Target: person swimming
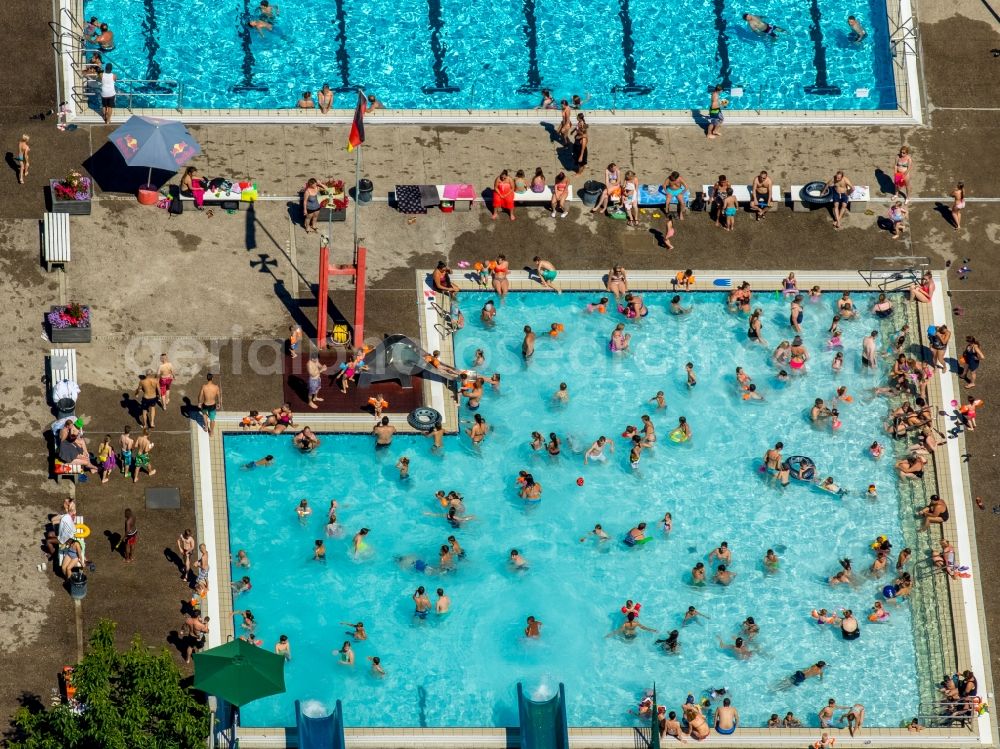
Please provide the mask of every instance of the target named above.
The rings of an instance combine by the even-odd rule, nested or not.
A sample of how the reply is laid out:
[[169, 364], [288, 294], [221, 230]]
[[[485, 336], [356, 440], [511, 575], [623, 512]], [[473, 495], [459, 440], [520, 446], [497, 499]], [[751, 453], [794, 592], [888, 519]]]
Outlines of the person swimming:
[[750, 29], [755, 33], [761, 35], [766, 35], [772, 38], [777, 38], [777, 32], [785, 33], [785, 29], [773, 24], [768, 23], [760, 16], [749, 13], [744, 13], [742, 17], [747, 23]]

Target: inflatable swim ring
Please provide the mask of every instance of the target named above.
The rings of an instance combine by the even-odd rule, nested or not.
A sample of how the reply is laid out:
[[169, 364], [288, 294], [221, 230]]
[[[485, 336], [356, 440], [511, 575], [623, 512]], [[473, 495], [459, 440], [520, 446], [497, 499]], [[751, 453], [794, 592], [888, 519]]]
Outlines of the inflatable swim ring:
[[89, 537], [91, 530], [86, 524], [82, 523], [76, 523], [76, 530], [74, 536], [78, 539], [85, 539]]
[[687, 441], [688, 437], [682, 429], [677, 428], [670, 432], [668, 436], [671, 441], [677, 443], [682, 443]]
[[[812, 459], [808, 457], [795, 455], [797, 456], [791, 456], [785, 461], [789, 468], [791, 473], [791, 477], [801, 480], [810, 481], [815, 477], [815, 465]], [[801, 477], [798, 475], [801, 467]]]
[[422, 432], [430, 432], [434, 427], [437, 422], [442, 420], [441, 414], [434, 409], [427, 407], [418, 407], [409, 413], [407, 417], [407, 423], [413, 428]]

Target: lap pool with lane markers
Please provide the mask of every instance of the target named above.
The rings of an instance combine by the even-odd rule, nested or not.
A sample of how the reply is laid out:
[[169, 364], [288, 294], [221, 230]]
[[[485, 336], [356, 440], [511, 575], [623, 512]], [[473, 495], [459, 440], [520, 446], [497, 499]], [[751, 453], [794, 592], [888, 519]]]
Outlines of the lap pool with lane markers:
[[[670, 293], [645, 294], [649, 317], [627, 323], [632, 353], [612, 355], [606, 342], [622, 315], [584, 311], [600, 294], [513, 293], [499, 309], [496, 327], [485, 329], [476, 313], [490, 294], [461, 293], [468, 323], [456, 340], [457, 363], [468, 367], [477, 348], [487, 356], [482, 373], [502, 373], [500, 393], [487, 389], [479, 411], [493, 429], [479, 450], [464, 436], [448, 436], [442, 455], [431, 454], [432, 439], [398, 435], [388, 450], [375, 451], [370, 435], [325, 434], [317, 451], [300, 455], [287, 436], [227, 434], [225, 448], [231, 549], [249, 552], [253, 590], [237, 598], [235, 609], [252, 608], [264, 648], [288, 634], [293, 657], [286, 669], [287, 693], [252, 703], [241, 711], [244, 726], [293, 725], [293, 700], [343, 701], [348, 726], [516, 726], [515, 683], [548, 691], [565, 682], [570, 726], [633, 725], [628, 712], [655, 681], [661, 703], [677, 710], [687, 695], [725, 686], [746, 726], [763, 726], [771, 714], [792, 711], [810, 726], [827, 698], [867, 707], [866, 725], [893, 727], [914, 717], [919, 700], [914, 626], [935, 629], [938, 624], [913, 622], [909, 602], [885, 602], [890, 618], [876, 625], [866, 618], [890, 578], [866, 579], [875, 538], [887, 535], [895, 552], [916, 543], [913, 520], [900, 521], [907, 490], [897, 486], [891, 446], [881, 427], [890, 402], [871, 393], [881, 378], [860, 369], [861, 338], [876, 327], [888, 335], [904, 323], [902, 313], [883, 321], [868, 312], [874, 296], [854, 294], [862, 318], [843, 323], [844, 370], [833, 373], [827, 331], [839, 293], [806, 304], [803, 337], [812, 355], [805, 374], [781, 385], [769, 356], [789, 333], [786, 300], [758, 293], [768, 347], [747, 340], [747, 317], [726, 312], [723, 292], [682, 295], [693, 313], [680, 317], [669, 314]], [[760, 472], [761, 456], [780, 439], [787, 455], [810, 456], [821, 479], [831, 475], [848, 493], [838, 497], [796, 480], [783, 490]], [[724, 540], [732, 551], [732, 585], [693, 586], [689, 571]], [[649, 414], [660, 438], [632, 470], [623, 430]], [[808, 412], [816, 397], [830, 400], [841, 384], [854, 398], [840, 406], [842, 428], [813, 428]], [[818, 626], [810, 611], [851, 608], [861, 622], [861, 638], [846, 642], [836, 627]], [[640, 622], [657, 630], [629, 641], [606, 636], [622, 624], [626, 598], [642, 603]], [[422, 585], [434, 603], [439, 586], [452, 601], [449, 616], [414, 617], [411, 595]], [[718, 641], [732, 642], [748, 615], [761, 627], [750, 660], [735, 659]], [[334, 653], [348, 637], [340, 621], [365, 623], [369, 639], [354, 645], [358, 662], [343, 667]], [[471, 520], [453, 529], [434, 495], [439, 490], [460, 492]], [[455, 571], [438, 574], [436, 559], [452, 534], [467, 552]], [[516, 474], [523, 468], [543, 486], [542, 502], [529, 506], [517, 496]], [[828, 664], [824, 677], [781, 691], [778, 683], [821, 659]], [[582, 452], [602, 433], [616, 446], [606, 462], [584, 465]], [[563, 449], [558, 457], [531, 450], [531, 431], [559, 435]], [[767, 400], [744, 402], [735, 379], [735, 367], [743, 367]], [[857, 586], [827, 584], [842, 558], [851, 558], [860, 580]], [[523, 325], [539, 331], [535, 356], [526, 366], [520, 356]], [[342, 537], [326, 538], [324, 530], [330, 499], [338, 499]], [[641, 520], [654, 540], [630, 548], [621, 540]], [[372, 529], [360, 560], [349, 554], [351, 536], [363, 526]], [[668, 655], [653, 642], [678, 628], [681, 651]], [[694, 436], [678, 445], [667, 436], [684, 415]], [[778, 573], [766, 575], [762, 561], [769, 547], [781, 557]], [[528, 615], [544, 623], [539, 641], [523, 637]], [[242, 470], [240, 466], [269, 453], [277, 457], [272, 467]], [[366, 656], [380, 656], [386, 678], [371, 676]], [[529, 567], [516, 573], [506, 561], [515, 547]], [[579, 541], [599, 522], [612, 539]], [[326, 539], [326, 563], [312, 561], [314, 540]], [[301, 523], [294, 509], [306, 497], [314, 513]], [[688, 390], [683, 366], [694, 362], [698, 385]], [[867, 451], [875, 438], [888, 447], [880, 462]], [[396, 461], [410, 458], [410, 479], [399, 480]], [[569, 386], [568, 404], [551, 399], [562, 381]], [[688, 605], [707, 616], [682, 627]], [[665, 411], [648, 402], [660, 390], [667, 396]], [[555, 321], [565, 328], [555, 340], [545, 333]], [[674, 527], [665, 535], [659, 522], [669, 511]], [[869, 484], [877, 485], [877, 501], [866, 497]], [[473, 414], [462, 406], [463, 430]], [[432, 568], [418, 573], [416, 558]]]
[[[184, 108], [292, 108], [304, 90], [316, 91], [326, 82], [336, 91], [335, 108], [353, 108], [355, 87], [364, 87], [394, 109], [518, 109], [538, 106], [541, 88], [550, 88], [557, 99], [590, 93], [587, 109], [683, 110], [708, 107], [708, 88], [721, 83], [734, 110], [871, 110], [897, 107], [885, 0], [759, 0], [751, 10], [783, 30], [774, 38], [753, 33], [741, 17], [748, 7], [732, 0], [599, 0], [567, 2], [524, 0], [506, 3], [464, 2], [457, 0], [336, 0], [332, 3], [274, 0], [278, 15], [272, 30], [259, 33], [248, 24], [260, 16], [258, 0], [127, 0], [85, 0], [83, 13], [110, 24], [118, 47], [107, 56], [120, 80], [160, 80], [182, 84]], [[851, 41], [847, 15], [855, 15], [869, 35], [860, 44]], [[134, 106], [170, 106], [162, 96], [143, 102], [140, 90]]]

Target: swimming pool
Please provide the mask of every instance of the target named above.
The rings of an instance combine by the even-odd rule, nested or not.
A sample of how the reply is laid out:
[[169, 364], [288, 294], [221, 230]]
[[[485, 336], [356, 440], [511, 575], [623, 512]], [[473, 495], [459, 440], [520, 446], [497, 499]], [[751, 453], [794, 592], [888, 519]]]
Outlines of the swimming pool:
[[[361, 85], [394, 109], [521, 109], [537, 107], [541, 87], [551, 88], [556, 99], [590, 93], [587, 109], [680, 110], [708, 107], [708, 88], [720, 83], [727, 89], [733, 110], [865, 110], [897, 108], [885, 0], [758, 0], [752, 10], [786, 30], [774, 40], [753, 34], [741, 17], [747, 7], [729, 0], [600, 0], [564, 2], [531, 0], [486, 5], [455, 0], [340, 0], [327, 4], [298, 0], [274, 0], [280, 12], [274, 30], [261, 35], [246, 24], [258, 15], [258, 0], [84, 0], [83, 13], [110, 24], [118, 48], [108, 56], [120, 79], [167, 80], [182, 83], [184, 108], [293, 108], [303, 90], [317, 91], [326, 81], [336, 90], [335, 108], [353, 109], [355, 88]], [[862, 44], [850, 43], [847, 15], [855, 14], [869, 34]], [[169, 106], [162, 97], [144, 102], [140, 95], [134, 106]]]
[[[720, 294], [685, 295], [695, 313], [678, 319], [665, 312], [669, 294], [646, 294], [651, 313], [640, 325], [631, 325], [633, 355], [611, 359], [605, 341], [618, 316], [582, 312], [595, 295], [511, 294], [492, 330], [472, 319], [457, 341], [457, 360], [467, 365], [478, 347], [488, 356], [483, 371], [504, 373], [501, 393], [488, 393], [480, 410], [495, 429], [478, 452], [465, 437], [450, 437], [439, 457], [421, 437], [397, 437], [390, 450], [375, 452], [368, 436], [325, 435], [319, 451], [301, 456], [286, 437], [229, 435], [224, 438], [231, 549], [249, 551], [254, 589], [238, 598], [233, 608], [253, 608], [265, 648], [287, 633], [294, 655], [286, 670], [287, 694], [252, 703], [241, 711], [244, 726], [292, 725], [294, 699], [343, 700], [348, 725], [516, 726], [515, 682], [545, 690], [565, 681], [571, 726], [630, 725], [627, 711], [656, 680], [661, 702], [676, 709], [688, 694], [726, 685], [747, 726], [762, 726], [771, 713], [792, 710], [810, 726], [825, 699], [866, 704], [871, 725], [895, 726], [914, 715], [920, 697], [910, 605], [890, 606], [890, 621], [875, 625], [864, 620], [885, 581], [865, 581], [855, 589], [825, 583], [845, 555], [863, 569], [873, 558], [868, 544], [878, 535], [888, 535], [897, 550], [915, 542], [912, 520], [899, 520], [907, 499], [897, 487], [890, 456], [874, 462], [865, 449], [879, 435], [886, 404], [869, 396], [875, 377], [861, 373], [854, 354], [836, 378], [824, 342], [836, 295], [807, 306], [803, 335], [814, 356], [808, 375], [779, 386], [767, 361], [771, 350], [746, 341], [746, 318], [727, 314]], [[761, 454], [780, 439], [787, 454], [806, 454], [852, 493], [841, 499], [798, 484], [781, 491], [756, 471]], [[664, 632], [680, 629], [681, 655], [664, 655], [646, 632], [630, 643], [605, 636], [623, 621], [619, 609], [628, 597], [643, 603], [641, 622]], [[688, 571], [724, 539], [733, 551], [736, 580], [730, 587], [692, 587]], [[452, 532], [468, 553], [456, 572], [438, 576], [399, 568], [394, 558], [410, 554], [431, 561]], [[846, 384], [856, 400], [844, 406], [840, 431], [815, 430], [807, 417], [814, 397], [830, 398], [837, 384]], [[631, 471], [620, 432], [650, 413], [661, 442]], [[863, 637], [851, 643], [813, 621], [809, 611], [816, 608], [852, 608], [862, 620]], [[449, 617], [416, 620], [410, 596], [418, 585], [444, 588], [453, 605]], [[718, 637], [731, 642], [747, 615], [761, 625], [757, 654], [743, 662], [719, 648]], [[474, 519], [455, 532], [442, 517], [432, 494], [439, 489], [460, 491]], [[314, 540], [322, 537], [329, 499], [338, 498], [346, 538], [329, 540], [326, 564], [311, 561]], [[640, 519], [654, 526], [667, 510], [673, 514], [674, 530], [637, 549], [618, 541]], [[346, 638], [338, 622], [364, 620], [370, 639], [357, 645], [358, 664], [342, 667], [333, 653]], [[771, 346], [785, 336], [788, 303], [769, 294], [758, 296]], [[554, 321], [566, 326], [558, 340], [541, 339], [530, 367], [520, 363], [521, 326], [543, 331]], [[782, 678], [821, 659], [829, 664], [826, 677], [785, 692], [770, 691]], [[568, 449], [557, 459], [532, 453], [527, 443], [532, 430], [559, 433]], [[617, 444], [608, 464], [583, 466], [578, 450], [603, 433]], [[545, 487], [540, 505], [526, 508], [513, 481], [523, 467]], [[768, 400], [747, 404], [736, 395], [734, 367], [744, 366]], [[861, 337], [880, 322], [868, 314], [843, 326], [846, 350], [857, 353]], [[370, 528], [371, 557], [355, 561], [348, 553], [349, 537], [363, 525]], [[688, 444], [671, 444], [666, 436], [682, 414], [695, 434]], [[521, 634], [528, 614], [544, 622], [542, 640], [528, 642]], [[598, 521], [613, 538], [604, 545], [578, 541]], [[783, 558], [779, 574], [765, 575], [760, 560], [770, 547]], [[510, 572], [505, 559], [517, 547], [531, 565], [525, 573]], [[240, 466], [269, 452], [277, 457], [274, 467], [244, 471]], [[377, 680], [367, 672], [366, 656], [379, 656], [389, 676]], [[550, 398], [562, 380], [569, 384], [570, 404], [557, 407]], [[681, 616], [690, 604], [710, 617], [682, 628]], [[699, 385], [689, 392], [683, 376], [685, 361], [695, 362]], [[403, 454], [411, 458], [411, 478], [401, 482], [394, 465]], [[315, 511], [300, 525], [294, 506], [307, 496]], [[478, 309], [487, 295], [462, 294], [466, 310]], [[667, 396], [665, 413], [646, 402], [659, 389]], [[863, 496], [870, 482], [879, 487], [877, 502]], [[885, 332], [902, 324], [898, 318], [880, 323]], [[855, 294], [862, 309], [871, 304], [868, 295]]]

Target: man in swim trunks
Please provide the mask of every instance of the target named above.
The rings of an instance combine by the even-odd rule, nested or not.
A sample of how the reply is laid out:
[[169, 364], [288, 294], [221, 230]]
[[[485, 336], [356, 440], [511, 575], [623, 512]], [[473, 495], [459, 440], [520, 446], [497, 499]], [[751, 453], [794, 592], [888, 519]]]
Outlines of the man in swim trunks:
[[763, 459], [766, 470], [773, 475], [777, 476], [783, 485], [789, 484], [789, 472], [783, 461], [782, 454], [782, 450], [784, 446], [782, 442], [777, 442], [773, 448], [766, 451]]
[[869, 335], [864, 337], [862, 343], [862, 366], [865, 368], [873, 368], [877, 367], [877, 348], [876, 339], [878, 335], [878, 330], [872, 330]]
[[561, 293], [561, 290], [556, 287], [554, 283], [557, 276], [557, 271], [554, 265], [550, 262], [541, 258], [540, 256], [536, 256], [532, 259], [535, 264], [535, 268], [540, 284], [545, 288]]
[[604, 463], [608, 458], [604, 453], [604, 448], [607, 447], [614, 453], [614, 444], [607, 441], [606, 437], [602, 435], [596, 440], [584, 454], [584, 464], [586, 465], [590, 459], [596, 461]]
[[729, 549], [727, 541], [723, 541], [718, 548], [713, 549], [710, 553], [708, 558], [710, 563], [717, 561], [722, 564], [731, 564], [732, 562], [731, 550]]
[[867, 32], [856, 18], [854, 15], [850, 15], [847, 22], [851, 30], [848, 38], [853, 43], [859, 43], [868, 36]]
[[536, 336], [530, 326], [526, 325], [524, 327], [524, 336], [521, 349], [523, 358], [527, 361], [534, 353], [534, 348]]
[[383, 416], [380, 422], [375, 425], [372, 430], [372, 434], [376, 437], [375, 449], [378, 450], [388, 448], [391, 444], [394, 435], [397, 431], [395, 427], [389, 424], [389, 417]]
[[819, 711], [818, 716], [821, 728], [831, 728], [834, 714], [836, 710], [845, 710], [849, 707], [837, 705], [834, 699], [830, 698], [826, 706], [825, 706]]
[[139, 384], [134, 394], [135, 398], [140, 398], [140, 407], [141, 411], [140, 422], [144, 428], [154, 429], [156, 408], [159, 402], [158, 383], [151, 370], [147, 370], [144, 374], [139, 375]]
[[432, 450], [435, 452], [440, 451], [443, 447], [443, 442], [444, 430], [442, 421], [438, 419], [430, 431], [424, 433], [424, 436], [433, 438], [434, 444]]
[[813, 406], [810, 411], [810, 419], [814, 424], [822, 419], [830, 417], [832, 413], [821, 398], [816, 398]]
[[525, 637], [535, 639], [540, 638], [540, 631], [543, 623], [535, 619], [535, 616], [528, 616], [526, 622], [526, 626], [524, 631]]
[[690, 622], [696, 620], [696, 618], [700, 616], [707, 619], [709, 617], [699, 611], [693, 606], [689, 606], [683, 617], [682, 626], [686, 625]]
[[706, 131], [706, 135], [708, 139], [714, 139], [721, 135], [721, 128], [724, 121], [723, 108], [728, 105], [728, 100], [722, 99], [721, 95], [723, 90], [722, 85], [717, 85], [712, 89], [709, 110], [709, 124]]
[[221, 389], [213, 380], [213, 374], [210, 372], [206, 374], [206, 381], [202, 386], [199, 393], [199, 408], [203, 416], [203, 425], [207, 433], [212, 436], [217, 410], [221, 403]]
[[327, 371], [327, 366], [320, 364], [318, 353], [314, 351], [307, 362], [308, 382], [308, 403], [311, 408], [318, 409], [317, 402], [324, 401], [318, 394], [322, 384], [322, 374]]
[[848, 208], [850, 200], [850, 196], [854, 188], [853, 184], [845, 175], [843, 171], [837, 171], [832, 179], [826, 183], [824, 194], [828, 193], [832, 190], [833, 221], [834, 228], [840, 229], [843, 217]]
[[727, 586], [731, 584], [737, 574], [727, 570], [726, 565], [720, 565], [717, 569], [713, 578], [713, 582], [723, 586]]
[[192, 556], [195, 548], [195, 540], [190, 529], [185, 529], [177, 539], [176, 543], [181, 562], [183, 569], [180, 578], [183, 580], [187, 580], [190, 573]]
[[160, 396], [159, 399], [161, 407], [165, 410], [169, 402], [170, 388], [174, 378], [174, 373], [172, 365], [169, 361], [166, 353], [162, 353], [160, 359], [160, 363], [157, 374], [157, 378]]
[[742, 17], [747, 23], [751, 30], [760, 35], [766, 35], [777, 39], [777, 33], [786, 31], [782, 28], [767, 22], [760, 16], [748, 13], [744, 13]]
[[852, 737], [863, 727], [865, 712], [865, 706], [860, 703], [856, 703], [843, 715], [838, 719], [838, 723], [842, 725], [846, 721], [849, 732]]
[[927, 461], [922, 455], [916, 454], [902, 459], [895, 464], [898, 474], [901, 479], [922, 479]]
[[754, 179], [752, 184], [753, 196], [751, 207], [755, 211], [757, 221], [765, 219], [771, 203], [771, 193], [773, 184], [771, 179], [768, 175], [767, 171], [761, 171]]
[[424, 586], [419, 586], [412, 597], [415, 605], [414, 615], [418, 618], [422, 619], [426, 619], [427, 615], [431, 608], [430, 600], [426, 593]]
[[714, 725], [717, 732], [723, 735], [729, 735], [735, 732], [739, 722], [739, 715], [737, 710], [731, 706], [731, 699], [725, 696], [722, 706], [716, 708], [714, 718]]

